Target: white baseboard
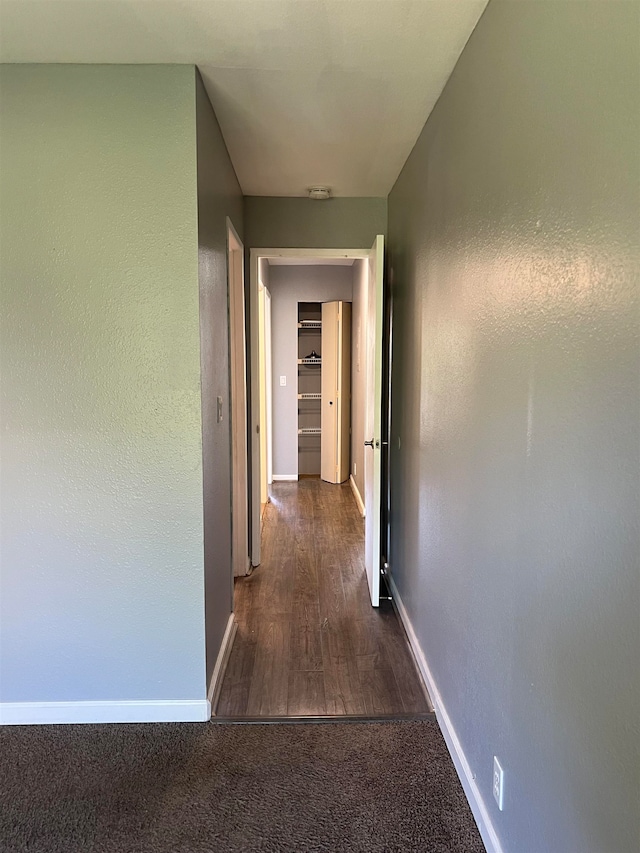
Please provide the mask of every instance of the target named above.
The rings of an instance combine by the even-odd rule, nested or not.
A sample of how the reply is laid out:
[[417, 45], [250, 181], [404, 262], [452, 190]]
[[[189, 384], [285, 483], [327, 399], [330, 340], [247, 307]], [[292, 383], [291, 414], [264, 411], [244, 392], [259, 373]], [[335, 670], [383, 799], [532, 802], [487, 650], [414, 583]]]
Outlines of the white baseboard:
[[86, 724], [93, 723], [142, 723], [165, 722], [199, 722], [208, 721], [211, 716], [211, 706], [207, 699], [188, 700], [95, 701], [45, 702], [12, 702], [0, 704], [0, 725]]
[[272, 478], [274, 482], [283, 481], [298, 481], [298, 474], [273, 474]]
[[423, 651], [420, 645], [407, 612], [392, 577], [387, 575], [395, 607], [406, 632], [417, 663], [431, 698], [439, 725], [451, 756], [473, 814], [481, 836], [488, 853], [503, 853], [501, 845], [490, 816], [451, 720], [447, 712]]
[[237, 629], [237, 623], [232, 612], [229, 617], [219, 652], [212, 675], [208, 693], [208, 700], [210, 704], [211, 710], [214, 716], [227, 665], [231, 652]]
[[362, 498], [353, 475], [350, 475], [350, 480], [351, 488], [353, 493], [361, 515], [364, 519], [366, 515], [365, 505]]

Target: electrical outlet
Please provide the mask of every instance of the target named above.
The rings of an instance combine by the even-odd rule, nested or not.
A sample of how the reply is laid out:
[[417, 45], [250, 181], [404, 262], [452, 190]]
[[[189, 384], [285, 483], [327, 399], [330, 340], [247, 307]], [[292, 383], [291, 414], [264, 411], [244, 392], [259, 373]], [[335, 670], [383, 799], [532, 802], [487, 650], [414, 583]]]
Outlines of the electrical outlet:
[[287, 380], [286, 375], [284, 376], [280, 376], [280, 386], [282, 387], [286, 386], [287, 382]]
[[494, 755], [493, 764], [493, 796], [501, 812], [503, 809], [504, 781], [504, 772], [497, 758]]

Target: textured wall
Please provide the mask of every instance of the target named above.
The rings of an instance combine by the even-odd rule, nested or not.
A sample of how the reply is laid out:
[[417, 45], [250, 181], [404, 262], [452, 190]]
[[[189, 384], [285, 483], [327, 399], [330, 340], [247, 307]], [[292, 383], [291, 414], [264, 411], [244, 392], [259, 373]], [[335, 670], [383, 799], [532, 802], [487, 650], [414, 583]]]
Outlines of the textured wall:
[[[230, 423], [227, 252], [227, 215], [242, 239], [242, 195], [215, 115], [198, 72], [196, 72], [197, 158], [198, 182], [198, 226], [203, 437], [205, 589], [207, 684], [211, 678], [232, 605]], [[223, 398], [223, 420], [217, 423], [217, 396]]]
[[[277, 265], [269, 267], [269, 288], [271, 293], [272, 341], [273, 413], [273, 475], [297, 474], [298, 470], [298, 403], [297, 399], [298, 317], [298, 302], [303, 301], [323, 302], [337, 300], [351, 301], [352, 289], [352, 267], [335, 265], [300, 266], [290, 265]], [[281, 375], [287, 376], [287, 387], [281, 387], [278, 380]]]
[[365, 497], [364, 482], [364, 444], [366, 383], [366, 339], [368, 300], [369, 261], [361, 259], [355, 261], [353, 267], [352, 320], [351, 406], [351, 471], [363, 501]]
[[[640, 6], [636, 3], [549, 3], [491, 0], [388, 200], [395, 294], [392, 469], [393, 495], [392, 572], [505, 850], [515, 853], [609, 853], [638, 849], [639, 568], [639, 332], [638, 295]], [[505, 807], [500, 814], [491, 797], [492, 755], [499, 755], [505, 771]]]
[[337, 198], [324, 201], [318, 201], [305, 198], [265, 197], [249, 196], [244, 201], [246, 247], [251, 248], [370, 248], [377, 234], [387, 234], [387, 200], [382, 198]]
[[3, 66], [1, 71], [0, 178], [1, 460], [1, 626], [0, 693], [2, 701], [202, 698], [206, 695], [203, 595], [202, 468], [196, 216], [194, 73], [191, 67], [61, 66]]

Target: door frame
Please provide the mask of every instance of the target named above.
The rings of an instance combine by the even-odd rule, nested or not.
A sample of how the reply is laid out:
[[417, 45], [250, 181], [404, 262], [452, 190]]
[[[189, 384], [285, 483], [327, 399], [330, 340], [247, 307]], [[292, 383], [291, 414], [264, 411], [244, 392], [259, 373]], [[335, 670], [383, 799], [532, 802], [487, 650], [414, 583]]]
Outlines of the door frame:
[[265, 310], [264, 314], [265, 324], [265, 345], [266, 351], [265, 355], [266, 377], [266, 426], [268, 431], [267, 436], [267, 487], [271, 485], [273, 481], [273, 448], [272, 437], [273, 433], [272, 410], [273, 391], [272, 386], [272, 338], [271, 315], [271, 297], [269, 289], [265, 285]]
[[232, 527], [231, 536], [232, 576], [246, 575], [249, 570], [249, 546], [247, 428], [247, 395], [244, 246], [231, 220], [226, 217], [227, 245], [227, 269], [229, 325], [229, 400], [230, 426]]
[[259, 327], [259, 281], [258, 271], [260, 259], [285, 258], [305, 260], [318, 259], [319, 261], [337, 259], [369, 259], [371, 248], [361, 249], [267, 248], [250, 248], [249, 304], [249, 320], [250, 338], [249, 342], [250, 386], [248, 417], [251, 439], [249, 451], [251, 475], [250, 494], [250, 543], [251, 564], [255, 567], [261, 563], [261, 553], [260, 532], [261, 528], [260, 509], [260, 486], [261, 482], [260, 461], [260, 441], [259, 426], [260, 422], [259, 337], [257, 332]]
[[267, 355], [270, 344], [267, 341], [267, 300], [268, 288], [260, 281], [259, 286], [259, 328], [258, 332], [259, 342], [260, 373], [260, 463], [261, 497], [261, 506], [267, 503], [268, 497], [268, 446], [270, 430], [268, 420], [268, 403], [269, 393], [267, 383], [268, 374]]

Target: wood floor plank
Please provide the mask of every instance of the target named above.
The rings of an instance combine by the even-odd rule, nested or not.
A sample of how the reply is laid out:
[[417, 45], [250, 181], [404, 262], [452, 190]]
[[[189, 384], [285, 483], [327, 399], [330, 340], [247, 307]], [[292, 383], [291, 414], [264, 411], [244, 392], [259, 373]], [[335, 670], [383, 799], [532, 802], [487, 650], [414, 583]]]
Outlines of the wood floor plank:
[[360, 682], [367, 714], [372, 715], [390, 714], [397, 713], [403, 706], [402, 699], [392, 669], [369, 669], [363, 668], [359, 673]]
[[289, 675], [288, 710], [288, 716], [314, 716], [327, 714], [323, 673], [319, 671], [291, 671]]
[[391, 669], [392, 665], [386, 654], [385, 634], [380, 625], [370, 620], [360, 620], [356, 619], [350, 625], [350, 631], [353, 638], [352, 642], [358, 665], [358, 670], [369, 669]]
[[261, 625], [258, 634], [254, 664], [246, 711], [248, 716], [278, 716], [287, 714], [290, 631], [290, 623], [283, 621], [272, 621]]
[[322, 642], [325, 694], [327, 713], [337, 715], [357, 715], [366, 713], [366, 706], [359, 676], [356, 660], [346, 624], [333, 624], [327, 618], [322, 627]]
[[327, 714], [339, 716], [357, 716], [367, 714], [367, 708], [365, 699], [356, 665], [351, 661], [336, 663], [331, 663], [324, 669], [324, 683]]
[[292, 622], [290, 632], [290, 666], [292, 670], [301, 671], [322, 671], [323, 665], [321, 634], [319, 626], [306, 624], [299, 622]]
[[345, 612], [345, 602], [342, 578], [334, 543], [326, 536], [324, 541], [318, 543], [319, 554], [318, 559], [318, 599], [320, 607], [320, 615], [322, 620], [327, 619], [338, 620]]

